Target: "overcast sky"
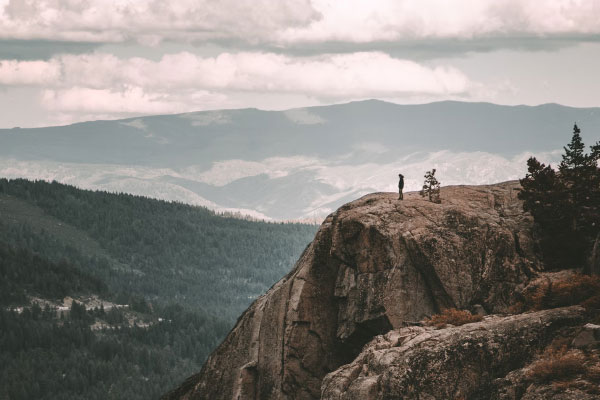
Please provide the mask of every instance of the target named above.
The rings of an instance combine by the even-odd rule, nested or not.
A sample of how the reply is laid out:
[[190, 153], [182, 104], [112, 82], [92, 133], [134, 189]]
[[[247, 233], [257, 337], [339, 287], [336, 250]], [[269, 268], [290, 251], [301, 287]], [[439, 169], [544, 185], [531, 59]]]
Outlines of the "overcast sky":
[[226, 108], [254, 107], [266, 109], [282, 109], [374, 98], [401, 103], [420, 103], [448, 99], [534, 105], [551, 102], [578, 107], [600, 107], [600, 0], [210, 0], [0, 0], [0, 127], [26, 127], [65, 124], [77, 121]]

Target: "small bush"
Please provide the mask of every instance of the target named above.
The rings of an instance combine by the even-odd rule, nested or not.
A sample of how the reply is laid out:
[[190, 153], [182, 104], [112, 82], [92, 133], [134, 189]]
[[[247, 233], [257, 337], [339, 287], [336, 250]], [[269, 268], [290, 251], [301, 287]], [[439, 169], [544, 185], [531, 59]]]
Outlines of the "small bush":
[[586, 372], [586, 368], [584, 365], [586, 358], [584, 354], [578, 350], [568, 350], [566, 346], [556, 349], [549, 348], [545, 351], [540, 359], [532, 364], [527, 377], [539, 383], [546, 383], [554, 381], [567, 381], [578, 375]]
[[524, 310], [537, 310], [561, 307], [579, 304], [589, 309], [600, 308], [600, 277], [580, 274], [575, 274], [557, 281], [545, 283], [534, 290], [525, 294], [525, 300], [522, 306]]
[[420, 194], [423, 198], [427, 196], [430, 202], [441, 203], [440, 190], [440, 182], [436, 179], [435, 174], [436, 170], [435, 168], [430, 171], [427, 171], [425, 175], [425, 179], [421, 192], [420, 190]]
[[596, 352], [585, 352], [575, 349], [570, 349], [565, 345], [558, 347], [551, 346], [547, 349], [538, 360], [531, 365], [527, 375], [529, 379], [537, 383], [546, 384], [551, 383], [555, 390], [564, 391], [568, 389], [578, 389], [591, 394], [600, 395], [600, 361]]
[[482, 321], [483, 317], [479, 315], [472, 315], [469, 311], [463, 310], [459, 310], [454, 308], [450, 308], [442, 311], [442, 313], [434, 315], [424, 321], [425, 325], [434, 326], [438, 328], [442, 328], [449, 324], [457, 326], [463, 325], [469, 323]]

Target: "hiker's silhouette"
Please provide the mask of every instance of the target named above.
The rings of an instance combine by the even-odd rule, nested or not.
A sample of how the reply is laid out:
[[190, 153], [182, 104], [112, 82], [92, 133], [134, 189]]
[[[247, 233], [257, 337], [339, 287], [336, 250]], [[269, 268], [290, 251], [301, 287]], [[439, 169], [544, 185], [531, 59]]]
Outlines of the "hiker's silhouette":
[[404, 176], [401, 174], [399, 174], [399, 182], [398, 186], [399, 190], [399, 200], [403, 200], [403, 196], [404, 180]]

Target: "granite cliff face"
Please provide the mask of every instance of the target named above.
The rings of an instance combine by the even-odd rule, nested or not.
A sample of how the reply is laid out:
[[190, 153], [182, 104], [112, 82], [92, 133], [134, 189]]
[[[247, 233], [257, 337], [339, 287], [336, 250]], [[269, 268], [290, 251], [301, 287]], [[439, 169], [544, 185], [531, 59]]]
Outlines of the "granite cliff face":
[[[224, 341], [210, 357], [199, 374], [191, 377], [179, 388], [164, 397], [168, 399], [318, 399], [322, 397], [328, 399], [349, 398], [339, 395], [347, 388], [344, 379], [351, 375], [359, 378], [371, 343], [361, 355], [362, 347], [379, 334], [393, 335], [386, 346], [396, 348], [398, 334], [416, 338], [431, 334], [424, 328], [413, 327], [402, 329], [444, 308], [452, 307], [498, 313], [507, 311], [516, 288], [523, 286], [542, 267], [535, 253], [531, 218], [523, 212], [517, 197], [518, 183], [508, 182], [490, 186], [459, 186], [442, 188], [442, 204], [430, 203], [414, 193], [405, 194], [404, 201], [398, 201], [395, 193], [371, 194], [345, 205], [328, 217], [291, 272], [251, 305]], [[373, 390], [370, 385], [360, 387], [356, 393]], [[529, 343], [537, 337], [533, 334], [525, 339]], [[385, 362], [376, 368], [387, 369]]]

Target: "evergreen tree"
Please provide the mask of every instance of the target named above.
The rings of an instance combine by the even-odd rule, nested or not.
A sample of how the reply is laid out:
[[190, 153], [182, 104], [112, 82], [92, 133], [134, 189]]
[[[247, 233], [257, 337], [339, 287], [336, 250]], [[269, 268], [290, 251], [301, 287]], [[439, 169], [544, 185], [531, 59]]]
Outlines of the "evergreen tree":
[[580, 169], [589, 165], [591, 159], [590, 156], [584, 153], [585, 146], [580, 135], [580, 130], [576, 124], [573, 126], [573, 135], [571, 141], [567, 146], [562, 148], [566, 151], [562, 156], [562, 161], [558, 167], [562, 174], [566, 173], [568, 174], [575, 171], [580, 171]]
[[590, 147], [591, 152], [587, 155], [584, 151], [585, 147], [579, 135], [580, 131], [575, 124], [572, 141], [565, 149], [565, 153], [559, 168], [561, 176], [567, 189], [570, 204], [573, 209], [572, 216], [572, 229], [580, 232], [586, 237], [595, 235], [598, 231], [598, 224], [600, 224], [600, 175], [597, 164], [600, 157], [600, 142]]
[[439, 181], [435, 177], [436, 168], [435, 168], [430, 171], [427, 171], [425, 175], [425, 181], [423, 185], [422, 189], [419, 194], [423, 197], [427, 196], [430, 201], [436, 203], [441, 203], [440, 192], [440, 185]]
[[591, 153], [585, 154], [585, 146], [580, 135], [580, 130], [575, 124], [571, 141], [566, 147], [557, 174], [551, 167], [540, 163], [533, 157], [528, 160], [528, 172], [525, 178], [519, 180], [523, 188], [518, 197], [523, 200], [524, 209], [532, 214], [539, 232], [541, 249], [547, 265], [558, 268], [578, 267], [584, 265], [594, 240], [600, 230], [600, 174], [597, 163], [600, 158], [600, 147], [599, 143], [591, 147]]
[[86, 319], [87, 314], [86, 313], [86, 309], [84, 304], [81, 304], [74, 300], [73, 301], [70, 310], [70, 319], [75, 320], [82, 320]]

